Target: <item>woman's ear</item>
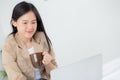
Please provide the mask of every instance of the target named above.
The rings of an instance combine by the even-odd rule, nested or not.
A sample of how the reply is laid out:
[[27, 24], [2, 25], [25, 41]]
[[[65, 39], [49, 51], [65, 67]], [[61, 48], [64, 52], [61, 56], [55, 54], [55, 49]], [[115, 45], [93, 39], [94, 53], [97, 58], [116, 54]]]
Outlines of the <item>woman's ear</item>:
[[17, 22], [13, 20], [12, 21], [12, 25], [15, 27], [17, 27]]

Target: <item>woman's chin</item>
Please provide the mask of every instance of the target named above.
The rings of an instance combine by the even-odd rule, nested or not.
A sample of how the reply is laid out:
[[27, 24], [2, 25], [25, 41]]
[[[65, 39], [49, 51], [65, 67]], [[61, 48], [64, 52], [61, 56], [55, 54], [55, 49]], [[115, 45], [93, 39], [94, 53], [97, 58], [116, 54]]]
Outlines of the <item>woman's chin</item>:
[[33, 36], [33, 34], [28, 34], [24, 36], [26, 36], [26, 38], [32, 38]]

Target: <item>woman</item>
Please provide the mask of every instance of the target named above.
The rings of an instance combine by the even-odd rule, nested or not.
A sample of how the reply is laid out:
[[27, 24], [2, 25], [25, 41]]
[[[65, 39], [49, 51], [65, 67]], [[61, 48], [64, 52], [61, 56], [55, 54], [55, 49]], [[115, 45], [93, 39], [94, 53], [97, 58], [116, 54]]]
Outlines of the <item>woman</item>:
[[[50, 40], [47, 35], [44, 28], [41, 18], [37, 10], [33, 4], [29, 3], [23, 1], [19, 3], [14, 7], [12, 15], [11, 23], [13, 31], [12, 32], [8, 37], [6, 41], [2, 50], [2, 60], [3, 66], [5, 69], [7, 73], [8, 77], [9, 80], [50, 80], [50, 71], [56, 68], [57, 66], [56, 61], [55, 63], [55, 58], [53, 50], [51, 46], [51, 44]], [[31, 50], [32, 48], [32, 52], [36, 53], [37, 52], [42, 52], [43, 59], [42, 60], [42, 64], [40, 68], [39, 69], [35, 69], [35, 67], [33, 67], [30, 57]], [[38, 74], [39, 73], [41, 74]]]

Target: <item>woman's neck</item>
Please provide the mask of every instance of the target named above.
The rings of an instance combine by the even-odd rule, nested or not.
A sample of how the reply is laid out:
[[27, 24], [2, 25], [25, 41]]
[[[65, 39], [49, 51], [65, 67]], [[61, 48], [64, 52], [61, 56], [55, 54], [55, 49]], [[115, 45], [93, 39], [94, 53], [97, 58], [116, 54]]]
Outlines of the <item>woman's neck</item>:
[[20, 39], [20, 41], [21, 39], [23, 43], [26, 47], [28, 49], [32, 47], [32, 38], [25, 38], [21, 35], [18, 34], [18, 35]]

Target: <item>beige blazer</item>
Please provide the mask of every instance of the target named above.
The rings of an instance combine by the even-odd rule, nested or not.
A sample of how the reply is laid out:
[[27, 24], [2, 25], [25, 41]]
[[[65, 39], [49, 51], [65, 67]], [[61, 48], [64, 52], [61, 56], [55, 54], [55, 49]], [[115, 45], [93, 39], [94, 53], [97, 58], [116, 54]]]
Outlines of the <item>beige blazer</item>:
[[[28, 50], [25, 47], [24, 42], [20, 40], [17, 33], [14, 36], [13, 34], [8, 37], [3, 47], [2, 52], [2, 64], [5, 69], [7, 73], [8, 77], [9, 80], [34, 80], [34, 69], [33, 67], [30, 59]], [[34, 36], [32, 40], [32, 43], [35, 50], [35, 52], [39, 52], [44, 51], [48, 49], [48, 47], [45, 36], [43, 32], [37, 32]], [[51, 51], [50, 54], [53, 58], [52, 57], [51, 65], [50, 65], [44, 66], [44, 65], [40, 68], [40, 72], [43, 79], [44, 77], [46, 80], [50, 80], [50, 70], [51, 72], [52, 68], [48, 67], [52, 65], [52, 66], [56, 67], [57, 65], [55, 61], [55, 58], [54, 53], [51, 47]]]

